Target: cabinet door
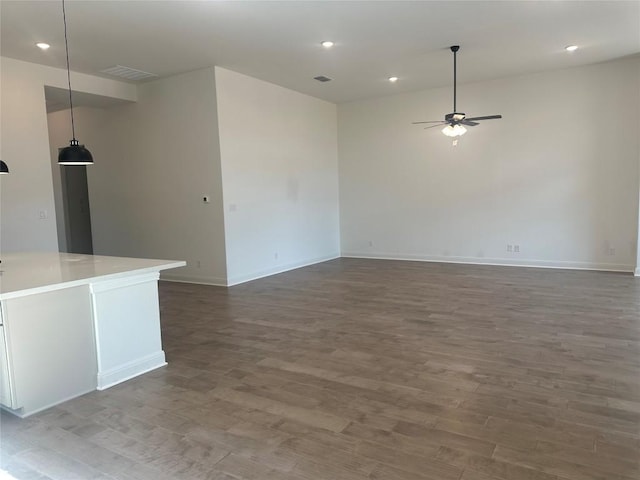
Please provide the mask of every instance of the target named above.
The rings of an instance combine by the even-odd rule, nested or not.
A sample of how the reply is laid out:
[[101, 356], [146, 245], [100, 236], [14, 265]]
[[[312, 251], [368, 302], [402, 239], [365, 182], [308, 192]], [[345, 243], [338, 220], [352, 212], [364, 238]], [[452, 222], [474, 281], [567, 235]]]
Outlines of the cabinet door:
[[16, 415], [27, 416], [95, 389], [97, 369], [90, 294], [88, 286], [84, 285], [10, 299], [3, 302], [4, 327], [9, 351], [11, 379], [15, 380], [12, 385], [14, 409], [21, 409]]
[[10, 381], [8, 363], [6, 343], [4, 331], [4, 327], [0, 322], [0, 404], [1, 404], [9, 408], [14, 408], [12, 398], [11, 385]]

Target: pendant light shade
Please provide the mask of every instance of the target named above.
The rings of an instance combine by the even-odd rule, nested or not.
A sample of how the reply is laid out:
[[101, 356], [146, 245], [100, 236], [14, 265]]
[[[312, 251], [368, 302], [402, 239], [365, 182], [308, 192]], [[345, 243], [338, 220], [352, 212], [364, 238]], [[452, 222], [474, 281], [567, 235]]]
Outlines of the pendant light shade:
[[80, 145], [78, 141], [75, 137], [75, 129], [72, 100], [72, 94], [70, 78], [70, 73], [69, 52], [67, 36], [67, 27], [65, 5], [65, 0], [62, 0], [62, 4], [64, 28], [66, 56], [69, 96], [69, 100], [71, 120], [72, 130], [72, 139], [69, 146], [60, 149], [58, 157], [58, 164], [62, 165], [71, 166], [89, 165], [93, 164], [93, 158], [91, 153], [84, 145]]
[[0, 174], [8, 174], [9, 172], [9, 170], [7, 164], [3, 161], [0, 160]]
[[77, 140], [73, 139], [68, 147], [60, 149], [58, 157], [58, 164], [71, 166], [76, 165], [89, 165], [93, 164], [93, 158], [91, 152], [78, 142]]

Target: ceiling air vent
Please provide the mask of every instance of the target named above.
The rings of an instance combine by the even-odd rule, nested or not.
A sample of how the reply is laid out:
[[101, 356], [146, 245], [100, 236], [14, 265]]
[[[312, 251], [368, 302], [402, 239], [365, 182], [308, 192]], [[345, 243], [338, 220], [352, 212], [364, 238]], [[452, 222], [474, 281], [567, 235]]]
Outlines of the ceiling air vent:
[[124, 66], [117, 65], [100, 71], [100, 73], [103, 73], [133, 81], [138, 81], [150, 78], [158, 77], [158, 75]]
[[321, 75], [319, 76], [314, 77], [315, 80], [322, 82], [326, 82], [331, 81], [331, 78]]

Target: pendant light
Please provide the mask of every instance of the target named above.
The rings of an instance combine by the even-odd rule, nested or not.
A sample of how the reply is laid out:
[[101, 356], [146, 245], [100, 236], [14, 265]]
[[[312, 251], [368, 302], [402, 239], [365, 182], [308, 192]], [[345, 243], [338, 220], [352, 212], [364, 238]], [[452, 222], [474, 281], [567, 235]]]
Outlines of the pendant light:
[[67, 36], [67, 29], [65, 5], [65, 0], [62, 0], [62, 4], [64, 28], [66, 55], [66, 60], [68, 79], [69, 97], [72, 131], [72, 139], [69, 146], [60, 149], [58, 157], [58, 164], [70, 166], [87, 165], [93, 164], [93, 158], [90, 152], [84, 145], [80, 145], [78, 141], [75, 137], [75, 129], [72, 100], [72, 94], [70, 78], [69, 50]]

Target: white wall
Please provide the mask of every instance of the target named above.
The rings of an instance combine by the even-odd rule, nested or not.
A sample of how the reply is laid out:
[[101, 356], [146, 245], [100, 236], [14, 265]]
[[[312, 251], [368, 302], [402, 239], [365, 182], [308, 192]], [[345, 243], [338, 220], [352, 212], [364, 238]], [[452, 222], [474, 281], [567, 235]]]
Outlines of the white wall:
[[[66, 89], [67, 82], [66, 71], [2, 57], [0, 61], [0, 100], [1, 104], [0, 125], [0, 158], [8, 164], [11, 173], [0, 180], [0, 247], [2, 251], [58, 251], [52, 177], [44, 89], [45, 85]], [[136, 87], [129, 84], [72, 72], [71, 80], [74, 90], [132, 101], [136, 99]], [[46, 219], [40, 219], [40, 212], [46, 212]]]
[[[47, 120], [49, 140], [50, 159], [56, 223], [58, 246], [59, 252], [67, 252], [67, 243], [65, 231], [65, 213], [64, 211], [60, 168], [66, 168], [57, 165], [57, 159], [58, 148], [66, 146], [70, 139], [67, 139], [70, 119], [70, 113], [68, 109], [47, 114]], [[92, 143], [84, 139], [84, 136], [77, 132], [76, 136], [91, 151], [92, 147]], [[74, 117], [78, 119], [78, 126], [82, 125], [86, 122], [79, 120], [79, 108], [74, 108]]]
[[[450, 110], [450, 88], [439, 89], [342, 105], [338, 107], [342, 250], [344, 255], [633, 270], [640, 257], [637, 253], [640, 159], [638, 115], [619, 115], [640, 109], [640, 68], [638, 59], [460, 86], [458, 103], [470, 114], [503, 113], [504, 120], [486, 122], [471, 130], [454, 149], [438, 129], [424, 130], [410, 124], [414, 120], [437, 119]], [[174, 273], [175, 279], [232, 284], [339, 255], [338, 176], [335, 105], [217, 67], [139, 85], [139, 103], [103, 109], [78, 109], [77, 137], [93, 151], [97, 163], [88, 170], [95, 253], [185, 259], [190, 266]], [[1, 251], [57, 250], [54, 194], [43, 86], [66, 87], [66, 71], [2, 58], [0, 84], [1, 96], [0, 157], [10, 165], [11, 175], [0, 178]], [[72, 72], [74, 90], [136, 101], [136, 86]], [[58, 134], [66, 145], [65, 112], [58, 113]], [[521, 254], [505, 252], [506, 244], [520, 244]], [[211, 195], [211, 204], [201, 203], [204, 194]], [[39, 220], [39, 211], [47, 211], [48, 218]]]
[[[86, 138], [92, 140], [91, 148], [95, 163], [88, 171], [94, 253], [107, 255], [187, 260], [187, 267], [163, 274], [163, 278], [215, 284], [226, 284], [224, 231], [214, 69], [208, 68], [139, 85], [137, 103], [99, 110], [86, 108], [82, 115], [93, 115], [93, 119], [86, 123], [100, 129], [85, 132]], [[211, 196], [211, 203], [202, 202], [205, 195]]]
[[[454, 149], [439, 128], [424, 130], [411, 121], [437, 120], [451, 110], [451, 87], [339, 105], [338, 109], [342, 253], [346, 256], [376, 257], [632, 270], [635, 264], [638, 229], [639, 127], [639, 70], [638, 59], [458, 86], [458, 108], [472, 116], [502, 113], [505, 118], [485, 122], [469, 131]], [[521, 253], [507, 253], [506, 244], [519, 245]]]
[[250, 77], [216, 67], [216, 83], [224, 195], [228, 282], [232, 284], [339, 256], [339, 238], [336, 109], [335, 105]]

